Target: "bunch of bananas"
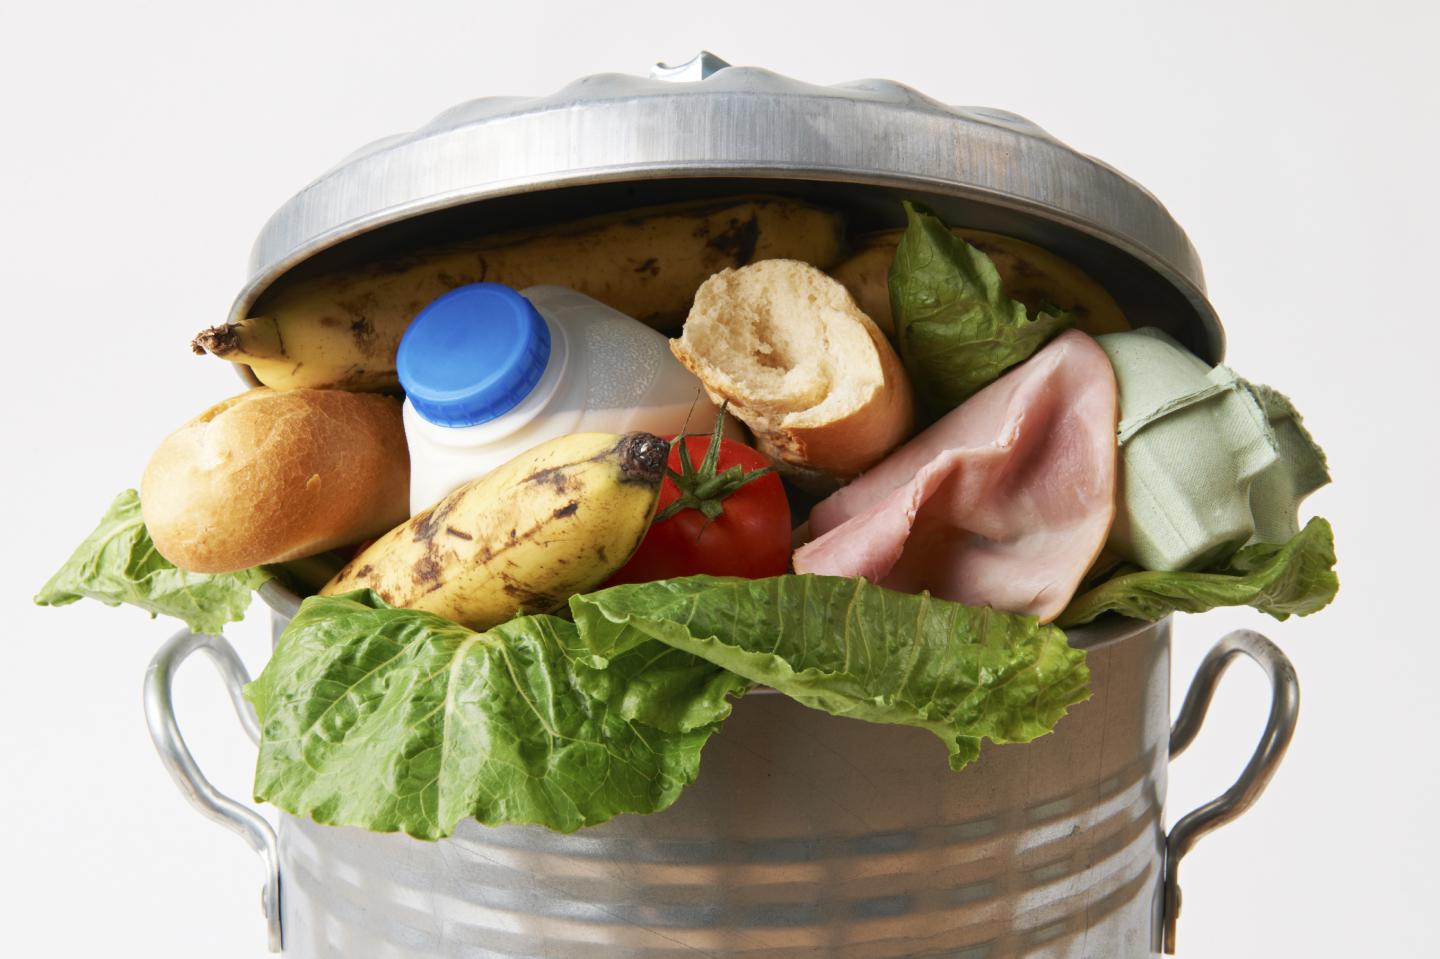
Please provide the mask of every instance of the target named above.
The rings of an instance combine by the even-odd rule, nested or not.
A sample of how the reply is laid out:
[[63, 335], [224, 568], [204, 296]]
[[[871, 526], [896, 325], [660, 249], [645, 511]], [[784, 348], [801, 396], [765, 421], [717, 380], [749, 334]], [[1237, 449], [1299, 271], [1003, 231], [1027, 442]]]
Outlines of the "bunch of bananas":
[[[517, 288], [550, 283], [572, 288], [657, 328], [679, 326], [697, 289], [711, 274], [756, 260], [785, 257], [831, 267], [840, 257], [843, 233], [840, 215], [795, 200], [758, 196], [708, 200], [608, 214], [552, 228], [490, 236], [296, 282], [280, 282], [262, 297], [253, 316], [199, 333], [191, 347], [248, 367], [262, 384], [276, 390], [399, 391], [395, 362], [398, 343], [413, 317], [434, 298], [465, 284], [489, 280]], [[381, 537], [324, 586], [324, 595], [369, 587], [389, 604], [431, 611], [475, 629], [485, 629], [518, 613], [549, 611], [604, 581], [629, 559], [650, 526], [669, 445], [650, 435], [579, 434], [544, 443], [454, 493]]]

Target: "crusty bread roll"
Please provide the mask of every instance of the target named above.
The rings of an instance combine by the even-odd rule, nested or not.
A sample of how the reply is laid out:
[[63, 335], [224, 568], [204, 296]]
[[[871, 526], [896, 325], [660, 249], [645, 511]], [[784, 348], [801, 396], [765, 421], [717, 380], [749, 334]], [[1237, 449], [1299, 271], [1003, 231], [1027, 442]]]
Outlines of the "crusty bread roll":
[[718, 272], [700, 287], [680, 338], [671, 342], [672, 352], [700, 379], [715, 402], [729, 401], [731, 411], [751, 428], [760, 450], [803, 487], [821, 492], [861, 473], [909, 436], [914, 424], [914, 396], [899, 359], [881, 331], [857, 306], [844, 287], [817, 268], [798, 261], [776, 259]]
[[259, 387], [219, 403], [166, 438], [149, 461], [141, 483], [142, 516], [160, 554], [180, 568], [201, 573], [233, 572], [260, 564], [286, 561], [379, 535], [408, 518], [408, 456], [398, 399], [380, 395], [304, 389], [282, 392]]

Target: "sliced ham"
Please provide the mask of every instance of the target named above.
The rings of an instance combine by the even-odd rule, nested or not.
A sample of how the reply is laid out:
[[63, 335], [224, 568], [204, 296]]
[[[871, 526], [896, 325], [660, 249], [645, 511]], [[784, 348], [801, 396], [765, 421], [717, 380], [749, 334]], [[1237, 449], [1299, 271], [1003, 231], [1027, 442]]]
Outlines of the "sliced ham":
[[1114, 376], [1108, 357], [1090, 337], [1073, 330], [1062, 335], [889, 456], [886, 460], [815, 507], [809, 521], [816, 538], [793, 554], [796, 572], [865, 577], [876, 584], [911, 593], [926, 590], [939, 597], [1053, 620], [1063, 610], [1106, 541], [1115, 512], [1117, 399]]

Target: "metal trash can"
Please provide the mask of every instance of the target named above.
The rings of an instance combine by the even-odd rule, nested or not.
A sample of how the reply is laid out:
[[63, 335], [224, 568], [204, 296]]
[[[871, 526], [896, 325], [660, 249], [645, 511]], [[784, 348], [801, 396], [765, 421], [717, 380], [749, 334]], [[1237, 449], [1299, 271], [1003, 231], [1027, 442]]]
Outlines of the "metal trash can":
[[[1170, 726], [1170, 620], [1145, 625], [1112, 617], [1069, 634], [1088, 651], [1095, 695], [1032, 745], [990, 748], [962, 774], [949, 771], [941, 745], [923, 730], [834, 718], [762, 690], [746, 696], [705, 751], [700, 777], [670, 809], [647, 817], [625, 816], [568, 836], [533, 827], [485, 828], [470, 819], [439, 843], [325, 826], [282, 814], [278, 834], [253, 810], [217, 793], [194, 765], [171, 708], [170, 684], [181, 661], [202, 649], [220, 666], [245, 727], [258, 739], [254, 717], [239, 692], [245, 672], [225, 639], [180, 632], [157, 654], [146, 678], [146, 710], [156, 745], [176, 781], [201, 811], [243, 835], [267, 862], [263, 902], [272, 950], [295, 956], [668, 959], [697, 956], [986, 959], [1143, 956], [1173, 945], [1180, 859], [1199, 836], [1243, 811], [1268, 782], [1293, 733], [1299, 694], [1290, 662], [1261, 635], [1242, 631], [1221, 639], [1203, 662], [1173, 730]], [[1200, 356], [1219, 361], [1224, 345], [1194, 250], [1158, 201], [1116, 171], [1061, 144], [1028, 121], [1002, 111], [947, 107], [889, 80], [815, 87], [705, 55], [643, 78], [607, 74], [581, 79], [549, 97], [483, 99], [455, 107], [422, 129], [364, 147], [288, 201], [262, 230], [232, 318], [240, 318], [280, 276], [339, 265], [427, 241], [679, 199], [763, 192], [804, 197], [843, 210], [853, 223], [877, 229], [898, 223], [901, 197], [924, 201], [945, 219], [1034, 241], [1070, 259], [1106, 286], [1130, 316], [1167, 330]], [[1221, 671], [1240, 654], [1265, 668], [1274, 689], [1270, 719], [1251, 762], [1232, 789], [1163, 832], [1166, 768], [1197, 732]], [[299, 600], [271, 582], [262, 591], [282, 629]]]

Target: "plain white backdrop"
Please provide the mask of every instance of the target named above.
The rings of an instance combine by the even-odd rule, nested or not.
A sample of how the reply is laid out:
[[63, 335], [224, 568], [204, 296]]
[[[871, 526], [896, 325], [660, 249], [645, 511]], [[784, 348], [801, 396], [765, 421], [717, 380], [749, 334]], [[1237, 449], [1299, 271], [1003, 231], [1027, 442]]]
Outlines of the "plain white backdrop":
[[[869, 76], [895, 78], [943, 101], [1011, 109], [1138, 179], [1171, 209], [1200, 252], [1238, 371], [1289, 393], [1329, 452], [1336, 482], [1308, 504], [1336, 524], [1343, 587], [1338, 603], [1315, 618], [1278, 624], [1250, 611], [1218, 611], [1177, 624], [1175, 702], [1209, 643], [1234, 626], [1260, 628], [1289, 651], [1303, 684], [1302, 722], [1289, 757], [1263, 800], [1239, 821], [1202, 841], [1185, 863], [1182, 956], [1427, 956], [1436, 894], [1440, 642], [1435, 637], [1437, 514], [1437, 185], [1440, 18], [1433, 3], [870, 3], [472, 3], [6, 4], [0, 7], [0, 277], [10, 354], [4, 416], [3, 658], [0, 667], [0, 830], [4, 880], [0, 953], [19, 957], [108, 955], [258, 959], [263, 953], [258, 860], [239, 840], [193, 813], [164, 774], [146, 736], [139, 694], [146, 661], [173, 627], [128, 609], [31, 607], [29, 600], [171, 429], [238, 386], [227, 366], [188, 354], [189, 334], [221, 319], [242, 282], [250, 241], [280, 202], [352, 149], [477, 95], [546, 93], [590, 72], [644, 73], [655, 60], [682, 62], [704, 47], [729, 60], [824, 84]], [[1229, 674], [1198, 744], [1171, 768], [1171, 819], [1220, 791], [1242, 767], [1265, 716], [1265, 683], [1242, 664]], [[178, 683], [178, 707], [200, 762], [224, 790], [245, 797], [253, 754], [207, 668], [195, 665]], [[269, 638], [259, 610], [229, 632], [254, 670], [263, 664]]]

